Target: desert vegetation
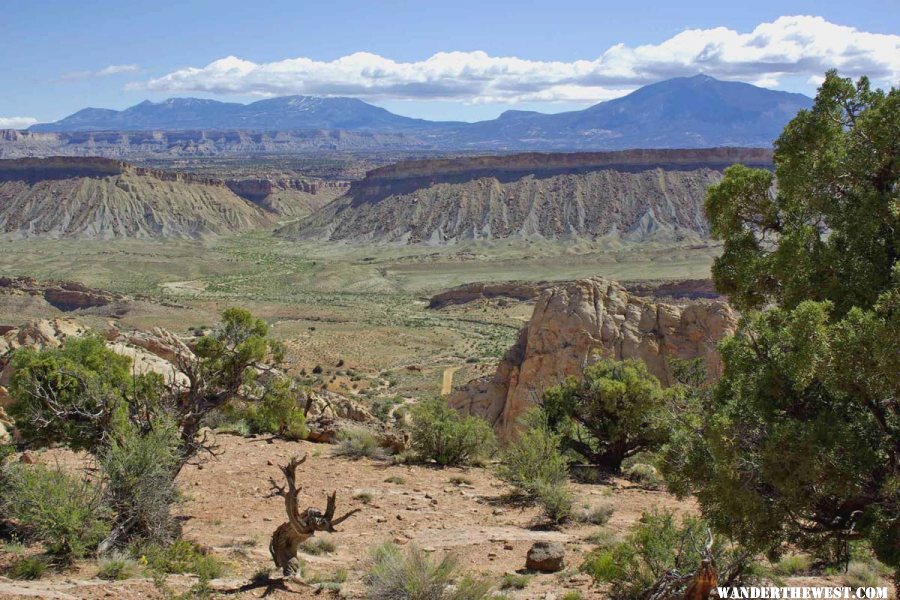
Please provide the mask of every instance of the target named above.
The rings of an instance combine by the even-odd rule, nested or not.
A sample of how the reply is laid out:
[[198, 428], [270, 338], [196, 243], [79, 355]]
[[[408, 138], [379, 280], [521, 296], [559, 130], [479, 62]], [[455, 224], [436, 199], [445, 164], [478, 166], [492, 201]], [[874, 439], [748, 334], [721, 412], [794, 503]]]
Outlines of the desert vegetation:
[[[704, 203], [712, 234], [723, 246], [711, 269], [716, 287], [741, 314], [735, 330], [718, 345], [721, 371], [710, 370], [708, 356], [667, 357], [666, 363], [612, 358], [596, 349], [570, 377], [549, 382], [514, 424], [502, 423], [495, 406], [476, 397], [464, 412], [438, 393], [443, 374], [453, 368], [490, 391], [492, 365], [515, 341], [530, 304], [485, 301], [429, 311], [421, 291], [456, 281], [458, 265], [471, 258], [442, 251], [413, 261], [402, 249], [320, 250], [316, 255], [258, 233], [209, 243], [215, 273], [204, 287], [176, 287], [185, 306], [192, 321], [170, 345], [158, 349], [162, 334], [127, 345], [92, 314], [94, 328], [46, 344], [23, 344], [5, 357], [11, 436], [0, 445], [0, 559], [1, 587], [89, 580], [77, 593], [156, 597], [310, 597], [314, 595], [419, 600], [556, 597], [641, 600], [708, 599], [716, 586], [790, 582], [796, 577], [823, 585], [882, 586], [900, 574], [900, 441], [898, 402], [898, 153], [900, 96], [828, 74], [813, 107], [792, 120], [775, 146], [775, 171], [730, 166]], [[159, 291], [155, 266], [128, 279], [118, 294]], [[138, 366], [137, 342], [167, 357], [165, 374]], [[493, 277], [516, 259], [495, 254], [472, 266]], [[654, 325], [673, 313], [635, 299], [618, 313], [646, 310]], [[542, 267], [551, 271], [569, 259], [563, 252]], [[172, 246], [173, 261], [185, 261], [184, 246]]]

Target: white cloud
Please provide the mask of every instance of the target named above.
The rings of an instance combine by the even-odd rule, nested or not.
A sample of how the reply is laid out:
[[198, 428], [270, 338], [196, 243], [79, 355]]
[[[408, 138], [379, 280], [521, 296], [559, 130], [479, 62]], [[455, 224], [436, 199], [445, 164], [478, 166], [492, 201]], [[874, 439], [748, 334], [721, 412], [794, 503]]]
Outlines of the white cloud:
[[303, 57], [261, 64], [230, 56], [201, 67], [188, 67], [142, 83], [129, 84], [128, 88], [170, 92], [197, 92], [267, 96], [293, 94], [353, 96], [368, 99], [436, 99], [480, 103], [541, 101], [594, 102], [624, 94], [639, 86], [675, 76], [688, 76], [701, 72], [719, 78], [753, 82], [770, 88], [778, 85], [780, 77], [820, 77], [827, 69], [836, 68], [845, 76], [868, 75], [878, 83], [896, 84], [900, 77], [900, 36], [868, 33], [812, 16], [784, 16], [744, 34], [724, 27], [686, 30], [660, 43], [632, 47], [621, 44], [610, 47], [595, 59], [567, 62], [526, 60], [514, 57], [499, 57], [480, 52], [441, 52], [419, 62], [398, 62], [375, 54], [359, 52], [330, 61], [318, 61]]
[[110, 65], [95, 71], [80, 71], [65, 73], [59, 79], [66, 80], [76, 80], [99, 77], [105, 77], [127, 73], [133, 73], [139, 71], [140, 67], [135, 64], [124, 64], [120, 65]]
[[0, 117], [0, 129], [25, 129], [37, 123], [37, 119], [30, 117]]

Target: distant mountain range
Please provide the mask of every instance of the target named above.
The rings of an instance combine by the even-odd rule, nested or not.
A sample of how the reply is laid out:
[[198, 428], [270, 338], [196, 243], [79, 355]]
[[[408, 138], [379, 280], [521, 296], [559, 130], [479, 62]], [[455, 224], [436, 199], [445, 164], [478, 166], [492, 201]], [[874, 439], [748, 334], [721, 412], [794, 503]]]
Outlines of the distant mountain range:
[[769, 146], [796, 112], [813, 104], [808, 96], [761, 88], [745, 83], [720, 81], [703, 74], [687, 78], [675, 78], [640, 88], [628, 95], [577, 111], [552, 114], [509, 110], [496, 119], [474, 123], [438, 122], [404, 117], [353, 98], [293, 96], [262, 100], [247, 105], [192, 98], [174, 98], [158, 103], [146, 101], [122, 111], [87, 108], [54, 123], [33, 125], [30, 132], [147, 131], [229, 130], [266, 131], [334, 130], [380, 134], [402, 134], [416, 148], [475, 150], [518, 150], [529, 149], [568, 150], [642, 148], [691, 148], [721, 146]]

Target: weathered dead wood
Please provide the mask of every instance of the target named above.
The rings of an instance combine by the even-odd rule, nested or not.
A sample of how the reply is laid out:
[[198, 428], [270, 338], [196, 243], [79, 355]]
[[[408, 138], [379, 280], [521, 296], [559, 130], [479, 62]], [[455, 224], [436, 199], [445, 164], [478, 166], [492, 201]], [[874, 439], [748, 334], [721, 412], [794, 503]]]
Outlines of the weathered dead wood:
[[300, 489], [296, 483], [296, 468], [306, 461], [307, 455], [302, 458], [293, 457], [286, 466], [279, 466], [285, 478], [287, 485], [281, 486], [271, 479], [272, 490], [271, 495], [283, 496], [288, 520], [277, 528], [272, 536], [269, 549], [276, 566], [281, 569], [284, 575], [289, 577], [299, 573], [299, 563], [297, 556], [299, 545], [319, 531], [335, 532], [335, 527], [360, 510], [355, 508], [338, 518], [334, 518], [336, 506], [336, 491], [328, 496], [324, 513], [315, 508], [310, 507], [302, 511], [298, 510], [297, 497]]

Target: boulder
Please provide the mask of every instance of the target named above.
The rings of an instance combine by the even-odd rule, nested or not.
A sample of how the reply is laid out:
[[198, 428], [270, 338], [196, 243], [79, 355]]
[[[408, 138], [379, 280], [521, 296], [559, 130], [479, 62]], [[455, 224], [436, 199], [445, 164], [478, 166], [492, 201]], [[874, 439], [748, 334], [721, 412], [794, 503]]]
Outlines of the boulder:
[[705, 300], [679, 304], [659, 303], [630, 294], [622, 285], [602, 278], [589, 278], [565, 283], [544, 291], [537, 301], [531, 318], [499, 364], [494, 375], [470, 381], [449, 396], [449, 403], [463, 413], [478, 415], [491, 422], [501, 437], [508, 438], [517, 430], [519, 417], [540, 399], [544, 390], [559, 383], [569, 376], [580, 376], [583, 366], [600, 356], [618, 359], [640, 359], [665, 386], [675, 383], [669, 362], [670, 358], [703, 359], [711, 378], [721, 372], [721, 361], [716, 349], [719, 340], [735, 331], [738, 317], [726, 302]]
[[306, 391], [306, 407], [308, 415], [321, 415], [337, 419], [341, 419], [359, 422], [371, 422], [375, 420], [369, 411], [358, 402], [346, 396], [325, 390]]
[[6, 413], [4, 408], [0, 405], [0, 443], [9, 443], [12, 439], [13, 422]]
[[557, 542], [543, 541], [539, 541], [534, 543], [527, 553], [525, 569], [543, 572], [558, 572], [565, 568], [565, 550], [562, 544]]

